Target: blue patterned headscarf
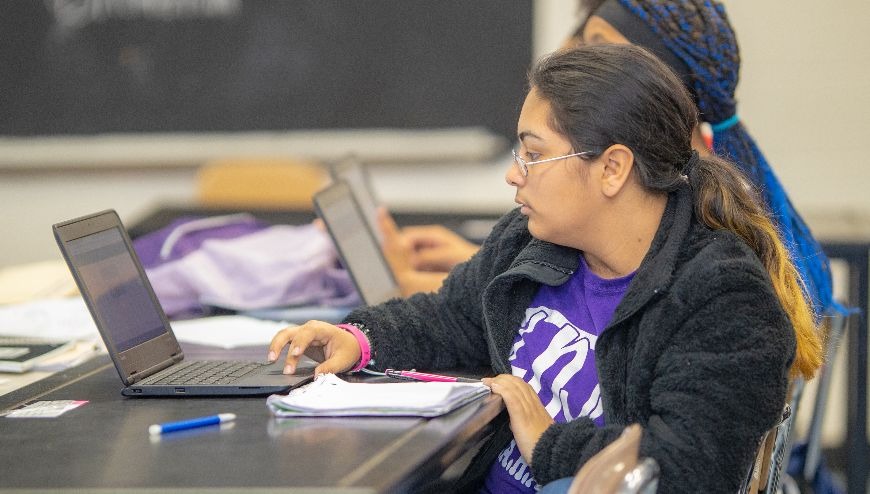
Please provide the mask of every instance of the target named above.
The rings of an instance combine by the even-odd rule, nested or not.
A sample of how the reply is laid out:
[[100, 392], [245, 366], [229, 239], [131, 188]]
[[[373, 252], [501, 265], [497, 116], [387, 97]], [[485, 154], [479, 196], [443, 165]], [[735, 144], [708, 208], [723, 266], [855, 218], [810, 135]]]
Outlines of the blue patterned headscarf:
[[714, 152], [732, 161], [753, 181], [764, 199], [806, 287], [806, 291], [817, 313], [844, 312], [844, 308], [833, 299], [829, 260], [792, 204], [779, 181], [759, 148], [739, 119], [734, 96], [739, 77], [740, 57], [737, 42], [723, 5], [715, 0], [588, 0], [583, 2], [592, 14], [600, 14], [632, 43], [648, 48], [658, 55], [680, 75], [693, 94], [698, 106], [700, 119], [712, 127]]

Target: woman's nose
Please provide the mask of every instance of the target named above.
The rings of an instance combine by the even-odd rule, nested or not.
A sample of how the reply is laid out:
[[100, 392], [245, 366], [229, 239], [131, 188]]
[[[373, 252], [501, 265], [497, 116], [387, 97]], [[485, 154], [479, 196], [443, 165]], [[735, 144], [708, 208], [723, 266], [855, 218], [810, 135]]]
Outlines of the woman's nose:
[[507, 184], [511, 186], [518, 187], [524, 184], [525, 177], [523, 177], [520, 171], [518, 164], [514, 161], [511, 165], [507, 171], [505, 175], [505, 180]]

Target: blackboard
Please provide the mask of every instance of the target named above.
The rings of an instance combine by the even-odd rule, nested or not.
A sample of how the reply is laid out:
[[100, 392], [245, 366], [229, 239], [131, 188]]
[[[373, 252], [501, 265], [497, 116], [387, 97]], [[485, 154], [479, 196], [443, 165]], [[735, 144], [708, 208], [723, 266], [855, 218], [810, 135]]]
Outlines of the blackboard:
[[294, 129], [389, 128], [414, 129], [483, 126], [508, 138], [512, 135], [525, 88], [525, 76], [531, 62], [532, 0], [344, 0], [255, 1], [217, 0], [5, 0], [0, 21], [0, 136], [89, 135], [105, 133], [222, 132]]

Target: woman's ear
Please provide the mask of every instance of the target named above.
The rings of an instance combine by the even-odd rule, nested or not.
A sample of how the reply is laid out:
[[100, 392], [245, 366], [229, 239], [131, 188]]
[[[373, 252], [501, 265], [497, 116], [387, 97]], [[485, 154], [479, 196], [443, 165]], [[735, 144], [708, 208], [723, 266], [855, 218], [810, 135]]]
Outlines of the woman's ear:
[[620, 144], [614, 144], [605, 150], [599, 158], [603, 165], [601, 179], [602, 193], [607, 197], [614, 197], [622, 190], [631, 174], [634, 164], [633, 152], [625, 146]]

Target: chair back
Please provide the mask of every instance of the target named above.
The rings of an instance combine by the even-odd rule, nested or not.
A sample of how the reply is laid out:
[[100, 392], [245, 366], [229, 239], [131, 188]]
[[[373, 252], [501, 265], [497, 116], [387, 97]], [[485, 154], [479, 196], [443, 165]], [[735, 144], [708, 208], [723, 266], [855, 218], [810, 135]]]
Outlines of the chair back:
[[[792, 445], [791, 428], [806, 385], [802, 378], [796, 378], [792, 383], [789, 390], [789, 404], [784, 408], [782, 420], [764, 436], [760, 444], [757, 456], [740, 494], [751, 494], [762, 493], [773, 494], [779, 492], [782, 488], [784, 478], [789, 476], [783, 472], [784, 466], [789, 463]], [[823, 323], [825, 350], [824, 362], [815, 379], [817, 385], [810, 426], [807, 435], [807, 444], [802, 474], [804, 483], [811, 483], [819, 467], [821, 454], [821, 430], [828, 398], [832, 368], [840, 342], [850, 320], [850, 314], [837, 314], [824, 316]]]
[[196, 194], [198, 202], [202, 205], [212, 207], [221, 207], [267, 209], [312, 210], [311, 196], [329, 182], [329, 176], [326, 170], [315, 162], [287, 159], [222, 159], [205, 163], [198, 172], [196, 180]]
[[786, 403], [779, 421], [775, 426], [765, 433], [759, 444], [754, 462], [751, 466], [746, 479], [738, 494], [756, 494], [763, 493], [772, 494], [778, 491], [780, 485], [783, 465], [783, 460], [787, 445], [792, 423], [792, 406]]
[[855, 316], [850, 314], [834, 314], [825, 318], [825, 356], [824, 363], [816, 378], [817, 384], [811, 419], [806, 438], [806, 451], [802, 474], [804, 482], [810, 483], [815, 479], [821, 463], [821, 445], [822, 429], [824, 422], [829, 398], [833, 368], [836, 361], [839, 347], [845, 332]]

